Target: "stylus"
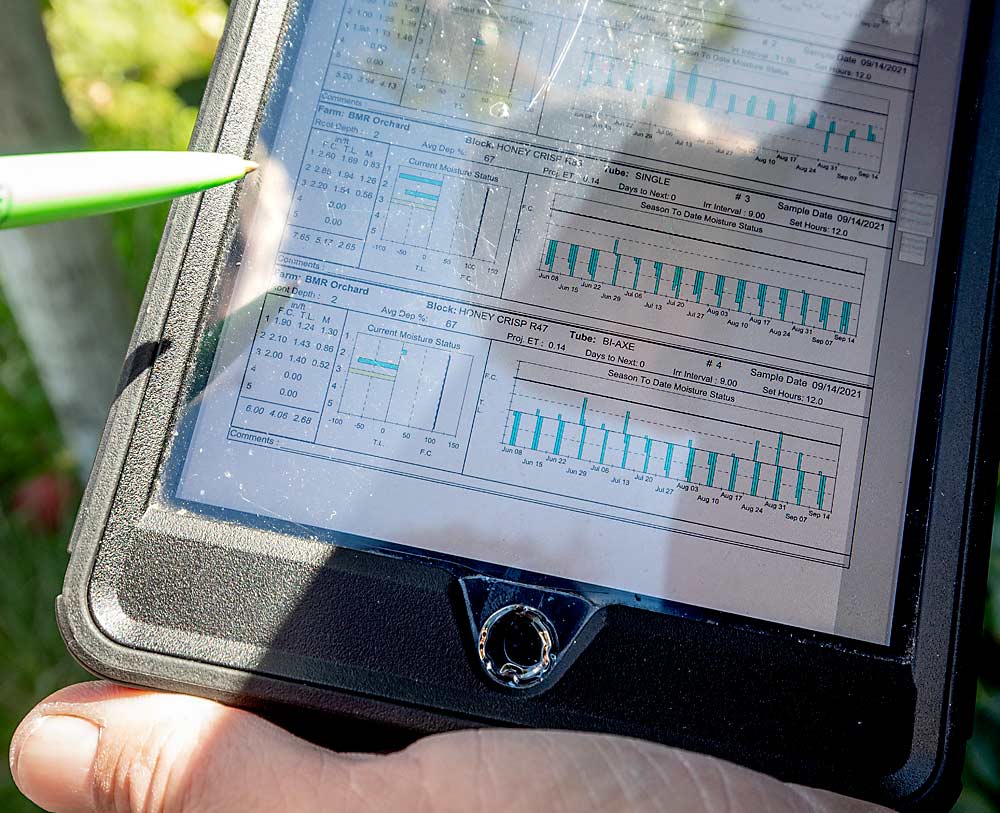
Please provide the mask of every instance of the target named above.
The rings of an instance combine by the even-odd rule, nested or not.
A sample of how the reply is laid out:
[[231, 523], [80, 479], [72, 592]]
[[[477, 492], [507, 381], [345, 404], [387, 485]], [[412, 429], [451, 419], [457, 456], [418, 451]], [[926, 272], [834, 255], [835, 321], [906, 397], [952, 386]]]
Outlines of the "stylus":
[[142, 206], [206, 190], [242, 179], [257, 168], [257, 164], [235, 155], [192, 152], [94, 152], [46, 154], [0, 157], [0, 230], [105, 213]]

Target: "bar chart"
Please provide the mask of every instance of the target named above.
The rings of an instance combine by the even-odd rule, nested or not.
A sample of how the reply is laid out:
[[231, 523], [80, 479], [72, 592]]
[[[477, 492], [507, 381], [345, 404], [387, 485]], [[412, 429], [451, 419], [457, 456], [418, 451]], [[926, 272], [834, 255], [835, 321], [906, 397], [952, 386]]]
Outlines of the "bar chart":
[[383, 240], [489, 262], [496, 261], [503, 229], [508, 215], [510, 191], [507, 187], [420, 169], [400, 168], [396, 173], [381, 234]]
[[834, 254], [795, 258], [796, 247], [769, 241], [770, 253], [743, 249], [731, 238], [726, 246], [706, 229], [660, 221], [659, 228], [645, 228], [645, 221], [621, 212], [602, 218], [593, 202], [557, 197], [549, 214], [548, 228], [540, 249], [536, 268], [541, 276], [581, 285], [602, 294], [608, 287], [622, 294], [622, 307], [638, 304], [641, 299], [685, 306], [722, 325], [732, 320], [757, 320], [848, 337], [857, 337], [861, 320], [865, 276], [863, 266], [842, 255]]
[[381, 338], [363, 334], [356, 337], [338, 409], [338, 413], [450, 436], [456, 435], [461, 416], [472, 363], [471, 356], [392, 339]]
[[749, 279], [677, 264], [667, 260], [636, 256], [626, 253], [622, 240], [614, 238], [609, 249], [549, 238], [539, 270], [636, 291], [755, 316], [846, 335], [856, 335], [860, 302], [860, 288], [856, 289], [856, 300], [837, 298], [801, 288], [793, 288], [756, 279]]
[[640, 121], [661, 121], [667, 125], [696, 109], [703, 116], [711, 116], [713, 124], [706, 129], [720, 136], [727, 131], [745, 136], [743, 140], [748, 147], [764, 140], [790, 155], [833, 161], [875, 173], [880, 172], [889, 110], [888, 101], [869, 96], [853, 105], [784, 92], [750, 82], [751, 77], [714, 75], [698, 62], [675, 58], [664, 64], [651, 64], [635, 59], [592, 50], [584, 55], [584, 65], [573, 109], [591, 111], [598, 99], [602, 114]]
[[[434, 5], [418, 2], [392, 11], [393, 26], [370, 30], [364, 22], [370, 0], [351, 0], [328, 87], [362, 97], [374, 95], [407, 108], [561, 141], [579, 153], [591, 148], [611, 149], [636, 158], [668, 162], [871, 203], [890, 201], [895, 191], [902, 141], [906, 134], [915, 69], [905, 51], [866, 61], [862, 71], [832, 48], [820, 48], [789, 23], [796, 18], [812, 32], [842, 42], [835, 27], [864, 19], [864, 34], [914, 44], [890, 23], [894, 13], [868, 15], [859, 4], [852, 9], [816, 4], [790, 6], [771, 1], [695, 9], [689, 3], [584, 5], [565, 3], [492, 4], [477, 10], [455, 1]], [[863, 33], [850, 26], [841, 35]]]
[[714, 418], [684, 398], [654, 398], [634, 387], [633, 397], [620, 397], [594, 387], [584, 376], [560, 375], [560, 380], [573, 379], [579, 386], [547, 384], [546, 369], [522, 363], [515, 379], [502, 441], [504, 446], [628, 473], [667, 480], [687, 486], [703, 487], [748, 498], [829, 511], [833, 509], [840, 451], [840, 436], [824, 427], [813, 427], [808, 435], [797, 422], [788, 421], [786, 426], [770, 426]]
[[[726, 35], [687, 8], [679, 12], [684, 22], [678, 34], [659, 9], [637, 19], [620, 12], [583, 20], [560, 68], [558, 84], [548, 90], [538, 133], [570, 143], [615, 150], [639, 158], [690, 167], [866, 202], [891, 200], [899, 167], [899, 149], [907, 129], [913, 66], [890, 61], [876, 63], [874, 71], [851, 70], [828, 52], [818, 59], [810, 43], [786, 29], [765, 38], [739, 20], [720, 21]], [[745, 10], [729, 4], [732, 14]]]
[[391, 197], [390, 214], [383, 228], [382, 238], [415, 246], [426, 246], [429, 242], [437, 212], [440, 193], [444, 183], [441, 175], [434, 173], [417, 174], [401, 171], [397, 174], [396, 181]]

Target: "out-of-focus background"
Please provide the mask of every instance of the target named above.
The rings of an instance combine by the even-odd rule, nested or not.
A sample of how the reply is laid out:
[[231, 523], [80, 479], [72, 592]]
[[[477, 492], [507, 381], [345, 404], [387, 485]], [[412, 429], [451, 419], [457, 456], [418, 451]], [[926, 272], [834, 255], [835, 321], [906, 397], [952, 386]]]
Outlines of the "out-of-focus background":
[[[110, 395], [88, 386], [117, 368], [155, 256], [168, 207], [160, 206], [16, 237], [0, 235], [0, 742], [7, 744], [19, 719], [35, 702], [61, 686], [87, 677], [66, 653], [53, 620], [53, 600], [60, 588], [69, 533], [82, 489], [83, 472], [75, 460], [88, 454], [102, 419], [102, 400]], [[0, 16], [0, 153], [81, 147], [97, 149], [184, 149], [187, 145], [227, 11], [226, 0], [4, 0]], [[1000, 548], [995, 531], [990, 577], [991, 587], [983, 634], [976, 728], [966, 763], [966, 789], [956, 810], [972, 813], [1000, 810]], [[5, 763], [0, 772], [0, 811], [36, 810], [17, 793]]]

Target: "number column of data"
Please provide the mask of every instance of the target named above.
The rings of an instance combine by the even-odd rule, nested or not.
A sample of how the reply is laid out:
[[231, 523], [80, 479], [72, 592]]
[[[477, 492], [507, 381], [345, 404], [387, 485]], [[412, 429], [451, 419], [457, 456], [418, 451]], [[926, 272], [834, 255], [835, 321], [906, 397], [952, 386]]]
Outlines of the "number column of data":
[[304, 253], [311, 256], [321, 248], [323, 259], [357, 266], [370, 224], [388, 149], [385, 145], [369, 141], [360, 142], [349, 137], [314, 131], [311, 136], [297, 181], [289, 222], [290, 228], [284, 249], [292, 253]]
[[265, 300], [232, 422], [234, 426], [301, 440], [315, 441], [346, 314], [342, 310], [269, 295]]

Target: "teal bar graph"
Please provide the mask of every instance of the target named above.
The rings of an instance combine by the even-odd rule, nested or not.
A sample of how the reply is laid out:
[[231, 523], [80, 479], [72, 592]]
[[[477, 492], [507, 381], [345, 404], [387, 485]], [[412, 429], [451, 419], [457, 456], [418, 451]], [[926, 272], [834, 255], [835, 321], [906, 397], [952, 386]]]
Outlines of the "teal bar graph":
[[578, 254], [579, 246], [575, 245], [571, 245], [569, 250], [568, 257], [569, 276], [573, 277]]
[[694, 101], [697, 92], [698, 74], [698, 69], [696, 65], [690, 71], [686, 94], [686, 102], [690, 104]]
[[805, 476], [805, 473], [801, 469], [803, 453], [799, 452], [796, 468], [798, 473], [795, 492], [796, 505], [801, 505], [801, 500]]
[[398, 177], [402, 179], [434, 186], [439, 187], [443, 187], [443, 182], [442, 180], [425, 177], [403, 172], [400, 172]]
[[782, 433], [779, 433], [775, 458], [775, 466], [776, 468], [774, 476], [772, 498], [776, 501], [780, 501], [780, 491], [782, 475], [782, 467], [780, 464], [782, 445], [784, 437]]
[[357, 357], [357, 363], [362, 365], [375, 367], [395, 371], [399, 369], [399, 365], [396, 363], [362, 357]]
[[[625, 402], [613, 401], [625, 408], [619, 413], [606, 396], [582, 396], [576, 422], [566, 421], [564, 411], [546, 413], [545, 406], [554, 403], [566, 403], [573, 395], [554, 384], [542, 384], [553, 390], [552, 397], [537, 396], [538, 407], [515, 389], [503, 443], [529, 452], [561, 456], [568, 442], [575, 444], [577, 461], [612, 469], [654, 475], [681, 482], [783, 503], [802, 505], [807, 502], [823, 510], [831, 508], [833, 478], [821, 471], [803, 469], [804, 452], [793, 447], [804, 440], [780, 431], [766, 432], [756, 439], [734, 440], [732, 425], [727, 424], [716, 429], [706, 428], [703, 437], [709, 442], [703, 447], [695, 435], [662, 437], [667, 421], [659, 418], [651, 424]], [[678, 412], [668, 423], [678, 432], [684, 431], [677, 423], [685, 421]], [[525, 433], [525, 421], [533, 419], [532, 431]], [[678, 447], [685, 452], [683, 459], [675, 459]], [[793, 455], [794, 470], [784, 464]], [[725, 448], [728, 443], [738, 444], [739, 448]], [[788, 469], [794, 471], [794, 477], [785, 476]]]
[[630, 416], [630, 412], [626, 412], [623, 428], [624, 441], [624, 445], [621, 466], [623, 469], [627, 468], [627, 463], [630, 441], [630, 436], [628, 433], [628, 425]]
[[[732, 78], [710, 76], [714, 66], [708, 64], [704, 74], [700, 64], [678, 67], [674, 60], [666, 70], [661, 66], [611, 54], [599, 54], [591, 51], [579, 81], [582, 88], [594, 85], [596, 74], [604, 72], [606, 87], [618, 89], [645, 112], [660, 103], [696, 106], [729, 118], [741, 116], [766, 124], [766, 132], [784, 140], [782, 151], [821, 159], [835, 151], [839, 160], [851, 159], [851, 165], [878, 171], [881, 167], [883, 145], [879, 137], [885, 130], [888, 118], [888, 100], [876, 99], [874, 110], [869, 106], [860, 108], [822, 97], [812, 98], [762, 87]], [[877, 147], [856, 157], [858, 140]], [[748, 131], [755, 135], [764, 135], [758, 126], [748, 126]], [[683, 98], [678, 92], [679, 84], [683, 89]]]
[[753, 456], [754, 466], [750, 492], [752, 496], [756, 496], [759, 482], [759, 476], [761, 467], [761, 463], [758, 459], [760, 443], [756, 440]]
[[856, 129], [851, 129], [845, 138], [844, 150], [845, 154], [850, 152], [850, 144], [852, 140], [856, 137]]
[[521, 417], [521, 413], [515, 410], [513, 413], [514, 418], [510, 438], [510, 445], [515, 446], [517, 445], [517, 438]]
[[539, 442], [541, 437], [542, 427], [544, 419], [541, 415], [540, 410], [536, 410], [535, 414], [536, 416], [536, 423], [531, 446], [532, 450], [537, 450]]
[[823, 152], [828, 153], [829, 149], [831, 136], [836, 133], [836, 121], [831, 121], [827, 129], [823, 145]]
[[548, 267], [550, 272], [552, 271], [555, 258], [559, 243], [555, 240], [549, 240], [545, 263]]
[[[669, 265], [667, 260], [630, 254], [628, 244], [620, 238], [611, 239], [611, 247], [587, 246], [580, 243], [550, 238], [545, 241], [539, 270], [545, 273], [565, 275], [575, 279], [583, 276], [581, 257], [586, 257], [586, 278], [593, 282], [690, 302], [719, 309], [731, 308], [740, 313], [750, 312], [761, 318], [768, 316], [783, 322], [817, 328], [847, 335], [857, 335], [859, 302], [825, 296], [818, 292], [723, 274], [675, 264], [669, 286], [664, 285], [663, 272]], [[747, 307], [748, 284], [755, 300], [755, 306]], [[817, 310], [811, 306], [818, 299], [820, 306]], [[837, 318], [830, 319], [830, 308]]]

